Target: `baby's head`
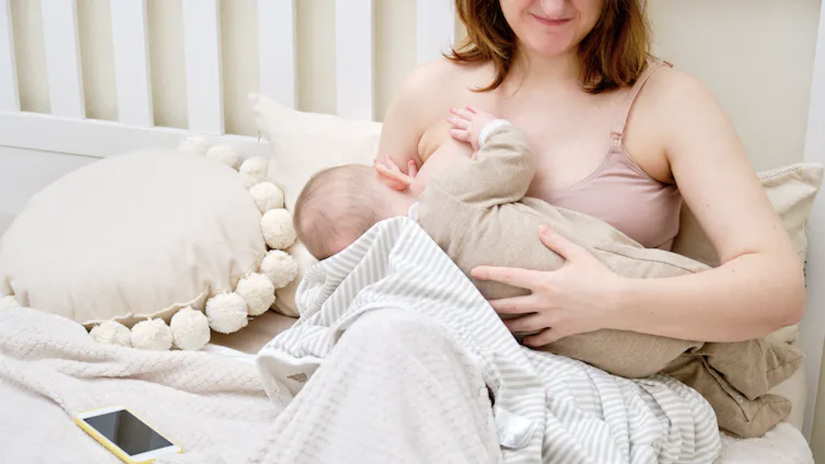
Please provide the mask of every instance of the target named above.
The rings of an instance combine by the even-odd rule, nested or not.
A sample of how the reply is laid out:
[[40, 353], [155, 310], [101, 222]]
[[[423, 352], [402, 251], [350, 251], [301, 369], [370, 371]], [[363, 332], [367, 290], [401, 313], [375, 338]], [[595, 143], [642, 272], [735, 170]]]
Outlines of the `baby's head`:
[[337, 253], [351, 244], [377, 222], [403, 213], [403, 194], [389, 188], [380, 181], [374, 168], [363, 165], [344, 165], [319, 171], [308, 181], [297, 199], [294, 214], [294, 224], [299, 239], [316, 259], [324, 259]]

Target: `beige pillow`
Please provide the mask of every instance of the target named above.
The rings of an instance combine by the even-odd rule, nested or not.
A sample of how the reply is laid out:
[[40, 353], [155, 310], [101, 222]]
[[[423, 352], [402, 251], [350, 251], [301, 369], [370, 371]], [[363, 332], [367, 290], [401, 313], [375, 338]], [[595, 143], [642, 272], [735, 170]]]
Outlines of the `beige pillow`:
[[[801, 163], [758, 173], [759, 179], [776, 211], [779, 215], [800, 257], [804, 262], [807, 249], [807, 226], [811, 208], [822, 182], [823, 168], [821, 164], [807, 163]], [[720, 264], [718, 257], [712, 245], [696, 219], [687, 206], [682, 209], [680, 231], [675, 240], [673, 251], [714, 267]], [[768, 338], [774, 341], [792, 342], [796, 340], [799, 330], [797, 325], [783, 328], [771, 334]]]
[[201, 310], [207, 297], [221, 291], [231, 292], [244, 274], [256, 270], [267, 249], [260, 230], [261, 214], [237, 172], [204, 156], [178, 151], [145, 151], [110, 157], [86, 166], [61, 178], [33, 197], [3, 237], [0, 251], [0, 287], [12, 292], [21, 304], [61, 315], [85, 324], [114, 319], [128, 326], [147, 316], [169, 317], [182, 306], [192, 305]]

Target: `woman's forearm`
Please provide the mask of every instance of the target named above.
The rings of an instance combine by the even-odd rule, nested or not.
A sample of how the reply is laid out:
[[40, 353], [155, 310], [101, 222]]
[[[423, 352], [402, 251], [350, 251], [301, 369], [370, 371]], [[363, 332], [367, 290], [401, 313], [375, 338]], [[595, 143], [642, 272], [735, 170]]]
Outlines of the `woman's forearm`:
[[805, 302], [804, 279], [799, 260], [759, 254], [747, 254], [734, 259], [719, 267], [701, 273], [671, 278], [627, 280], [618, 300], [614, 328], [684, 339], [717, 342], [731, 342], [761, 337], [779, 328], [797, 323], [801, 319]]

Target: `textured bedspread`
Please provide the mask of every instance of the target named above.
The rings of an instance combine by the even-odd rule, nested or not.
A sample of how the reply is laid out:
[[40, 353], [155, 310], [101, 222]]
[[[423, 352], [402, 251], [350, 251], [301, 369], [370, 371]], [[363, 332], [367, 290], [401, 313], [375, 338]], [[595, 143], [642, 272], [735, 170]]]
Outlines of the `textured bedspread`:
[[[721, 447], [712, 409], [698, 393], [666, 377], [632, 381], [610, 375], [583, 363], [519, 346], [494, 312], [457, 267], [411, 219], [399, 218], [379, 223], [348, 249], [310, 269], [298, 293], [302, 320], [276, 338], [260, 352], [258, 362], [270, 397], [286, 405], [305, 384], [307, 388], [296, 401], [313, 401], [319, 413], [311, 418], [293, 417], [292, 426], [310, 430], [312, 425], [341, 420], [338, 407], [352, 408], [353, 398], [363, 399], [362, 409], [366, 411], [391, 388], [394, 397], [413, 397], [411, 408], [383, 422], [408, 425], [411, 430], [422, 423], [433, 436], [450, 436], [453, 425], [482, 432], [494, 426], [503, 462], [586, 463], [713, 463]], [[494, 424], [485, 423], [485, 414], [466, 410], [491, 406], [485, 395], [476, 395], [476, 399], [448, 398], [453, 406], [421, 411], [415, 406], [428, 385], [438, 385], [426, 372], [405, 373], [403, 362], [388, 366], [375, 356], [376, 345], [367, 346], [359, 358], [364, 362], [347, 365], [349, 376], [358, 376], [358, 385], [381, 385], [371, 399], [367, 388], [346, 386], [347, 402], [334, 397], [314, 396], [321, 382], [340, 382], [344, 379], [326, 374], [319, 380], [312, 375], [361, 317], [370, 318], [389, 310], [405, 320], [403, 331], [393, 327], [388, 319], [372, 324], [374, 335], [386, 328], [383, 357], [403, 356], [405, 350], [427, 357], [427, 347], [440, 339], [426, 336], [438, 327], [446, 332], [440, 349], [431, 351], [428, 368], [451, 370], [470, 383], [469, 392], [489, 387], [494, 397]], [[370, 462], [414, 454], [419, 446], [447, 454], [456, 446], [436, 439], [419, 443], [397, 440], [399, 431], [375, 431], [374, 442], [393, 441], [396, 448]], [[294, 462], [322, 462], [323, 457], [347, 454], [326, 442], [317, 445], [301, 442], [309, 448], [306, 460], [297, 455]], [[324, 428], [326, 434], [335, 434], [337, 429], [364, 430], [377, 418], [354, 415], [334, 429]], [[498, 462], [479, 446], [464, 462]], [[404, 381], [388, 382], [385, 374], [388, 369]], [[440, 414], [444, 421], [427, 420], [427, 414]], [[359, 349], [351, 341], [347, 350]], [[371, 363], [382, 363], [377, 371]]]

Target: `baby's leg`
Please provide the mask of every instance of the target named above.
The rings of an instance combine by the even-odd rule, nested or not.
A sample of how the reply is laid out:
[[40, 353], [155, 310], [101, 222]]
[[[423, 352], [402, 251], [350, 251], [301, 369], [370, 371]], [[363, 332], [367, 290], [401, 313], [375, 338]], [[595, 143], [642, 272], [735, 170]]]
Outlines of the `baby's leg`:
[[747, 398], [752, 400], [767, 393], [771, 388], [789, 378], [801, 366], [803, 355], [799, 349], [786, 343], [772, 344], [762, 338], [742, 342], [730, 343], [708, 343], [694, 352], [705, 359], [708, 365], [728, 381], [732, 387], [739, 391]]
[[772, 345], [761, 339], [736, 343], [710, 343], [682, 355], [661, 372], [695, 389], [706, 398], [715, 411], [720, 428], [735, 435], [748, 438], [760, 437], [790, 414], [792, 405], [786, 398], [766, 393], [772, 387], [790, 377], [800, 366], [802, 357], [798, 349], [786, 344]]
[[645, 334], [627, 331], [609, 330], [605, 329], [598, 331], [566, 337], [539, 349], [583, 361], [612, 374], [628, 378], [644, 378], [659, 372], [688, 350], [702, 345], [698, 342], [693, 342]]

